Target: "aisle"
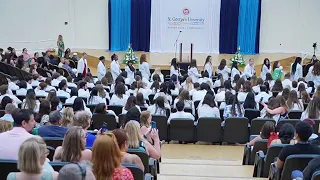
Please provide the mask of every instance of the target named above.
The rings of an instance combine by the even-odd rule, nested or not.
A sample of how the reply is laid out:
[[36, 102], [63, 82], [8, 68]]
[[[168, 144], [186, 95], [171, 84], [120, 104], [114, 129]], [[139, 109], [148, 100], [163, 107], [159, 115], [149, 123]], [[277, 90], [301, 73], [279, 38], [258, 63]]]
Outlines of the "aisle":
[[241, 166], [242, 160], [243, 146], [231, 146], [209, 145], [198, 145], [189, 144], [185, 145], [177, 144], [164, 144], [163, 149], [162, 162], [160, 167], [161, 169], [159, 180], [218, 180], [235, 179], [233, 180], [258, 179], [252, 177], [253, 166]]

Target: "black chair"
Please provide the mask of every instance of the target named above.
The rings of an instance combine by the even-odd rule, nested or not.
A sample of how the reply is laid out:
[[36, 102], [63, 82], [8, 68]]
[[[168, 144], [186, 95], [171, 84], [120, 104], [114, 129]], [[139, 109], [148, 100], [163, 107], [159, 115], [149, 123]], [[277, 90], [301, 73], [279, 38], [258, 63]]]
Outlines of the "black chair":
[[117, 116], [121, 114], [122, 112], [122, 110], [123, 106], [113, 105], [108, 105], [108, 109], [111, 110], [113, 110]]
[[0, 169], [1, 167], [0, 175], [0, 179], [4, 180], [7, 179], [7, 175], [11, 172], [20, 172], [20, 170], [18, 170], [17, 165], [17, 161], [15, 160], [0, 159]]
[[192, 114], [193, 114], [192, 109], [193, 108], [184, 108], [184, 112], [188, 112]]
[[251, 123], [251, 121], [256, 118], [260, 117], [260, 112], [261, 114], [260, 110], [256, 109], [245, 109], [245, 115], [243, 115], [247, 118], [248, 118], [250, 125]]
[[61, 168], [65, 165], [69, 164], [69, 162], [49, 162], [49, 163], [53, 168], [55, 171], [59, 172]]
[[141, 180], [153, 180], [153, 176], [150, 174], [149, 173], [145, 174], [144, 173], [138, 166], [134, 164], [122, 163], [122, 167], [123, 166], [127, 168], [132, 172], [134, 179]]
[[288, 113], [289, 119], [300, 119], [303, 112], [304, 111], [298, 110], [292, 110]]
[[0, 110], [0, 116], [1, 118], [4, 114], [5, 116], [5, 110]]
[[255, 160], [254, 163], [254, 172], [253, 177], [263, 177], [267, 178], [268, 176], [269, 171], [271, 163], [273, 163], [276, 157], [278, 157], [279, 154], [283, 147], [288, 146], [288, 144], [274, 144], [276, 145], [271, 145], [268, 149], [266, 153], [265, 153], [262, 151], [258, 151], [256, 154]]
[[111, 114], [94, 114], [92, 117], [92, 129], [95, 130], [93, 129], [97, 129], [99, 130], [102, 126], [104, 121], [105, 123], [106, 121], [107, 125], [108, 130], [113, 130], [117, 128], [118, 126], [117, 122], [116, 121], [115, 116]]
[[306, 110], [308, 105], [308, 103], [304, 103], [303, 106], [304, 106], [304, 110]]
[[156, 122], [157, 128], [159, 132], [159, 136], [160, 140], [163, 140], [168, 141], [168, 132], [167, 117], [165, 116], [156, 115], [152, 115], [152, 121]]
[[148, 108], [144, 106], [140, 106], [140, 110], [142, 111], [146, 111], [147, 109]]
[[50, 147], [57, 148], [58, 146], [62, 146], [63, 138], [49, 137], [43, 137], [44, 140], [47, 146], [52, 146]]
[[292, 124], [295, 128], [296, 123], [301, 121], [299, 120], [301, 119], [284, 119], [279, 121], [278, 122], [276, 127], [276, 131], [278, 132], [283, 124], [288, 123]]
[[126, 117], [126, 114], [120, 114], [119, 116], [118, 114], [119, 122], [119, 127], [122, 127], [124, 125]]
[[222, 120], [219, 118], [200, 118], [198, 119], [197, 130], [197, 141], [212, 142], [219, 142], [219, 144], [222, 140], [222, 131], [221, 124]]
[[273, 97], [277, 97], [277, 95], [281, 92], [277, 91], [272, 91]]
[[27, 97], [23, 95], [16, 95], [17, 98], [22, 101]]
[[262, 126], [267, 122], [270, 121], [274, 123], [275, 125], [276, 123], [277, 122], [273, 119], [257, 118], [255, 120], [254, 118], [251, 122], [250, 133], [250, 135], [259, 135], [261, 131]]
[[185, 119], [175, 118], [177, 119], [172, 119], [170, 123], [169, 134], [169, 140], [175, 140], [180, 141], [191, 142], [195, 141], [195, 130], [194, 121]]
[[47, 146], [47, 148], [49, 151], [49, 155], [46, 157], [51, 161], [53, 161], [54, 154], [55, 150], [56, 149], [50, 146]]
[[156, 160], [152, 158], [150, 158], [146, 152], [146, 151], [140, 149], [136, 149], [130, 148], [127, 151], [128, 153], [137, 155], [138, 156], [139, 156], [145, 168], [144, 173], [150, 173], [154, 176], [157, 176], [157, 167]]
[[86, 97], [81, 97], [86, 104], [87, 104], [88, 100]]
[[224, 109], [219, 109], [220, 117], [223, 122], [224, 120], [224, 115], [223, 117], [224, 111]]
[[245, 147], [243, 162], [243, 165], [253, 165], [254, 163], [255, 157], [257, 152], [260, 151], [264, 152], [265, 154], [267, 151], [267, 145], [268, 139], [260, 139], [255, 142], [253, 148], [250, 145], [246, 144]]
[[320, 180], [320, 170], [316, 171], [312, 176], [312, 179], [310, 180]]
[[92, 113], [94, 113], [95, 107], [96, 109], [97, 104], [87, 104], [86, 107], [89, 108]]
[[231, 118], [227, 118], [225, 121], [224, 129], [224, 133], [223, 142], [232, 143], [245, 143], [248, 141], [249, 135], [248, 123], [249, 121], [248, 119], [244, 117], [240, 118], [233, 117]]

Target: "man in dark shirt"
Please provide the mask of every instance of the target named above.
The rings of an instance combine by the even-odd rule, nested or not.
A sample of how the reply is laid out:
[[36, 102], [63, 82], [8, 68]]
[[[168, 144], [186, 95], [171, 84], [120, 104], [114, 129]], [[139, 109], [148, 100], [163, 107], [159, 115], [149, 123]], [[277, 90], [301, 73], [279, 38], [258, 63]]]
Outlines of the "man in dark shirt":
[[312, 127], [307, 123], [302, 121], [297, 123], [295, 129], [296, 127], [296, 138], [298, 142], [297, 144], [291, 146], [287, 146], [282, 149], [279, 154], [277, 162], [277, 167], [278, 169], [282, 169], [286, 158], [290, 155], [299, 154], [320, 154], [320, 148], [309, 143], [308, 142], [309, 137], [312, 135], [313, 131]]
[[49, 122], [52, 124], [48, 126], [43, 126], [38, 129], [38, 132], [41, 137], [58, 137], [63, 138], [68, 129], [69, 128], [60, 126], [61, 120], [61, 116], [59, 111], [54, 111], [49, 114]]

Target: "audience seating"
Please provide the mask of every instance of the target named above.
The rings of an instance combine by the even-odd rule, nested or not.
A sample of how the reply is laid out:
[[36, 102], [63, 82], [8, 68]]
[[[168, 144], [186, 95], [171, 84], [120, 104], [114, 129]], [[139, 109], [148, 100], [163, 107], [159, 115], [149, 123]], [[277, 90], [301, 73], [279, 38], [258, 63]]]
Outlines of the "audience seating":
[[113, 105], [108, 105], [108, 110], [113, 110], [117, 116], [121, 114], [122, 112], [122, 110], [123, 106]]
[[99, 130], [102, 126], [104, 121], [105, 122], [107, 123], [107, 129], [109, 130], [113, 130], [117, 128], [118, 126], [114, 115], [110, 114], [94, 114], [92, 117], [92, 128], [91, 128], [92, 130], [97, 129]]
[[47, 146], [52, 146], [50, 147], [57, 148], [58, 146], [62, 146], [63, 138], [49, 137], [43, 137], [43, 139], [44, 139]]
[[221, 125], [222, 120], [219, 118], [200, 118], [198, 119], [197, 130], [197, 141], [212, 142], [219, 142], [219, 144], [222, 140], [221, 138], [222, 134], [222, 130]]
[[3, 180], [7, 179], [7, 175], [11, 172], [20, 172], [17, 167], [17, 161], [15, 160], [0, 159], [0, 170], [1, 168], [0, 175], [0, 179]]
[[248, 144], [245, 145], [244, 148], [243, 162], [242, 165], [253, 165], [254, 163], [255, 157], [257, 152], [260, 151], [264, 152], [265, 154], [267, 151], [267, 144], [268, 140], [266, 139], [260, 139], [255, 142], [253, 147]]
[[254, 172], [253, 177], [263, 177], [267, 178], [268, 176], [271, 163], [273, 163], [276, 157], [278, 157], [279, 154], [283, 147], [288, 146], [287, 144], [275, 144], [277, 145], [272, 145], [268, 148], [267, 153], [260, 151], [257, 152], [256, 155], [254, 163]]
[[143, 174], [145, 173], [136, 165], [134, 164], [130, 164], [124, 163], [121, 165], [127, 168], [132, 172], [134, 179], [141, 180], [152, 180], [154, 179], [152, 175], [148, 173], [147, 174]]
[[189, 142], [194, 142], [195, 140], [195, 130], [194, 121], [185, 119], [175, 118], [170, 121], [169, 134], [169, 139], [172, 140], [182, 141]]
[[276, 131], [278, 132], [283, 124], [288, 123], [292, 124], [295, 128], [296, 123], [302, 121], [299, 119], [282, 119], [284, 120], [279, 120], [276, 127]]
[[39, 68], [38, 66], [37, 71], [39, 74], [40, 75], [44, 77], [51, 77], [52, 75], [51, 71], [46, 70], [42, 68]]
[[53, 168], [55, 171], [59, 172], [61, 168], [65, 165], [69, 164], [71, 162], [49, 162], [49, 163]]
[[304, 111], [298, 110], [291, 110], [288, 114], [289, 119], [300, 119], [303, 112]]
[[160, 140], [163, 140], [168, 141], [168, 132], [167, 117], [165, 116], [156, 115], [152, 115], [152, 121], [156, 122], [157, 127], [159, 135]]
[[320, 170], [316, 171], [313, 175], [311, 180], [320, 180]]
[[252, 120], [256, 118], [260, 117], [260, 112], [261, 114], [260, 110], [256, 109], [245, 109], [245, 114], [244, 116], [248, 118], [250, 124]]
[[49, 151], [49, 155], [46, 157], [51, 161], [53, 161], [54, 154], [55, 150], [56, 149], [50, 146], [47, 146], [47, 148]]
[[97, 104], [87, 104], [86, 107], [90, 109], [91, 112], [94, 112], [95, 108], [96, 108]]
[[248, 125], [249, 121], [248, 118], [243, 117], [241, 118], [231, 117], [233, 118], [227, 118], [225, 121], [224, 129], [224, 133], [223, 142], [232, 143], [244, 143], [248, 142], [249, 136], [249, 132]]
[[250, 131], [250, 135], [259, 135], [261, 131], [262, 126], [268, 121], [274, 122], [275, 125], [276, 123], [274, 119], [257, 118], [256, 118], [252, 120], [251, 123]]
[[151, 173], [155, 178], [157, 175], [157, 164], [155, 159], [149, 157], [145, 150], [137, 149], [129, 148], [127, 151], [128, 153], [137, 155], [138, 156], [139, 156], [143, 164], [145, 169], [144, 171], [145, 175], [147, 173]]
[[58, 97], [63, 104], [65, 103], [65, 101], [69, 98], [65, 97], [59, 96]]

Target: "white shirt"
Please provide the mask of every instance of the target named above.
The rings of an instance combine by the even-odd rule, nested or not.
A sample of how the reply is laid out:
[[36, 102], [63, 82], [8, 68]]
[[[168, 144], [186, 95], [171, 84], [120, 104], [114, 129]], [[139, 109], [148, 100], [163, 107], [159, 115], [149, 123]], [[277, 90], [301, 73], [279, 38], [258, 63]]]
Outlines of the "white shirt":
[[[213, 84], [212, 79], [205, 77], [201, 78], [199, 78], [198, 81], [199, 84], [206, 83], [207, 83], [211, 88]], [[220, 83], [220, 80], [219, 81]]]
[[179, 69], [177, 68], [176, 70], [173, 65], [172, 67], [171, 65], [170, 70], [170, 77], [174, 74], [178, 76], [180, 75]]
[[194, 101], [199, 101], [203, 99], [205, 96], [207, 92], [206, 90], [200, 90], [195, 92], [194, 91], [192, 98], [193, 101], [196, 102]]
[[215, 101], [222, 102], [220, 101], [225, 101], [225, 93], [226, 93], [224, 90], [219, 92], [215, 95]]
[[64, 76], [60, 75], [57, 79], [60, 81], [64, 80], [68, 81], [67, 80]]
[[168, 119], [168, 122], [166, 123], [170, 124], [170, 121], [175, 118], [180, 118], [178, 119], [183, 118], [185, 120], [189, 120], [187, 119], [194, 121], [195, 118], [194, 117], [191, 113], [186, 112], [182, 111], [179, 111], [175, 113], [171, 113]]
[[[73, 104], [75, 99], [79, 96], [73, 96], [71, 97], [67, 99], [66, 98], [65, 104]], [[85, 107], [85, 102], [84, 105]]]
[[150, 66], [147, 62], [143, 62], [143, 63], [139, 65], [139, 71], [141, 72], [142, 76], [142, 78], [144, 78], [148, 80], [149, 80], [151, 74], [150, 71]]
[[211, 78], [213, 74], [213, 67], [211, 63], [207, 63], [206, 65], [205, 63], [204, 70], [205, 71], [207, 71], [209, 75], [209, 78]]
[[[185, 108], [191, 108], [192, 110], [192, 114], [195, 115], [195, 109], [194, 102], [191, 100], [185, 100], [184, 103]], [[176, 108], [176, 104], [179, 100], [177, 97], [174, 101], [173, 108]]]
[[264, 81], [266, 79], [266, 75], [267, 73], [271, 73], [271, 65], [269, 68], [265, 65], [263, 64], [261, 75], [261, 77]]
[[33, 89], [31, 84], [27, 83], [27, 91], [29, 89]]
[[86, 63], [86, 69], [85, 70], [87, 74], [88, 72], [88, 67], [87, 60], [82, 58], [78, 61], [77, 70], [77, 72], [82, 74], [84, 70], [85, 66]]
[[116, 78], [120, 75], [121, 71], [120, 66], [118, 62], [119, 61], [113, 60], [112, 59], [111, 66], [111, 72], [114, 82]]
[[135, 80], [135, 72], [133, 71], [130, 70], [132, 69], [128, 68], [130, 67], [126, 65], [125, 68], [126, 73], [127, 71], [127, 77], [129, 80], [128, 84], [131, 85]]
[[220, 117], [220, 112], [218, 108], [217, 107], [213, 107], [213, 108], [206, 104], [204, 104], [198, 107], [198, 116], [199, 118], [204, 117]]
[[125, 106], [126, 103], [129, 96], [125, 94], [124, 93], [123, 98], [120, 98], [115, 94], [114, 93], [110, 101], [110, 105], [118, 105]]
[[247, 64], [244, 69], [244, 72], [243, 77], [247, 79], [252, 77], [255, 73], [255, 71], [254, 67], [250, 66], [250, 64]]
[[51, 85], [55, 87], [59, 87], [58, 86], [61, 81], [57, 79], [53, 79], [51, 82]]
[[313, 80], [312, 77], [313, 77], [313, 73], [312, 73], [314, 66], [311, 66], [308, 70], [308, 72], [305, 78], [306, 81], [308, 82]]
[[[159, 106], [157, 109], [155, 104], [150, 106], [147, 108], [147, 112], [148, 111], [153, 115], [161, 115], [166, 116], [166, 110], [164, 109], [159, 108]], [[169, 107], [165, 106], [165, 108], [170, 109], [170, 105]]]
[[27, 93], [27, 89], [22, 88], [17, 90], [16, 91], [16, 95], [21, 96], [26, 96]]
[[38, 87], [40, 83], [40, 82], [36, 80], [32, 80], [31, 85], [32, 87], [36, 86], [34, 87]]
[[192, 82], [197, 82], [199, 77], [201, 77], [201, 73], [200, 75], [199, 72], [197, 68], [196, 67], [192, 67], [188, 69], [188, 73], [189, 77], [193, 78], [192, 79]]
[[290, 87], [288, 88], [292, 89], [292, 81], [289, 79], [284, 79], [282, 82], [282, 83], [283, 88]]
[[3, 97], [7, 96], [11, 98], [13, 101], [13, 103], [17, 104], [21, 104], [22, 103], [21, 100], [18, 99], [15, 95], [9, 94], [3, 94], [5, 95], [1, 95], [0, 98], [0, 103], [2, 101]]
[[41, 90], [37, 88], [36, 87], [35, 92], [36, 96], [45, 97], [49, 96], [48, 95], [48, 93], [43, 90]]
[[48, 92], [52, 90], [56, 91], [56, 88], [52, 86], [48, 85], [47, 86], [45, 89], [46, 92]]
[[16, 90], [15, 91], [19, 89], [19, 85], [18, 87], [14, 82], [8, 82], [8, 89], [12, 90]]
[[296, 104], [298, 103], [294, 103], [292, 108], [289, 110], [302, 110], [303, 112], [304, 108], [304, 107], [302, 103]]
[[97, 68], [98, 74], [97, 73], [98, 80], [101, 80], [104, 76], [105, 78], [105, 75], [107, 71], [105, 65], [100, 61], [98, 64]]
[[[298, 81], [298, 79], [303, 77], [303, 71], [302, 66], [298, 63], [296, 67], [296, 70], [294, 74], [292, 76], [291, 74], [291, 79], [297, 81]], [[290, 72], [292, 72], [292, 68], [293, 62], [290, 67]]]
[[263, 102], [266, 102], [264, 103], [268, 102], [269, 98], [273, 96], [269, 94], [263, 91], [264, 92], [261, 92], [257, 95], [255, 96], [255, 100], [258, 104], [259, 102], [261, 98], [262, 96], [263, 98]]
[[[122, 109], [122, 113], [120, 114], [125, 114], [129, 111], [125, 110], [125, 105]], [[140, 106], [136, 105], [134, 106], [141, 112]]]
[[152, 90], [148, 88], [140, 88], [138, 92], [142, 93], [145, 100], [149, 100], [149, 95], [153, 94], [152, 93]]
[[78, 97], [83, 97], [88, 99], [90, 96], [89, 90], [87, 90], [89, 89], [85, 90], [81, 88], [81, 89], [78, 90]]
[[59, 89], [56, 93], [58, 97], [63, 97], [70, 98], [70, 94], [67, 92], [63, 90], [61, 90]]
[[[36, 105], [33, 110], [34, 112], [38, 113], [39, 111], [40, 104], [39, 100], [36, 100]], [[28, 106], [24, 107], [25, 105], [25, 98], [22, 103], [22, 107], [21, 105], [22, 109], [28, 109]]]
[[77, 88], [77, 85], [74, 83], [67, 82], [67, 85], [70, 89], [72, 87], [73, 88]]
[[244, 102], [247, 96], [248, 92], [238, 92], [238, 96], [237, 97], [239, 102]]
[[218, 79], [214, 82], [213, 87], [213, 88], [220, 87], [221, 87], [221, 81]]
[[221, 70], [217, 68], [216, 74], [217, 73], [218, 74], [222, 74], [224, 81], [228, 80], [229, 78], [229, 74], [231, 73], [231, 69], [229, 67], [225, 66], [223, 70]]
[[252, 89], [255, 93], [259, 93], [260, 91], [260, 86], [258, 85], [254, 86], [253, 85]]
[[240, 75], [240, 71], [238, 69], [234, 68], [232, 68], [231, 73], [231, 80], [233, 83], [234, 77], [237, 73], [238, 74]]
[[103, 98], [99, 96], [94, 96], [90, 99], [89, 97], [88, 101], [88, 104], [100, 104], [101, 103], [106, 104], [106, 99]]

